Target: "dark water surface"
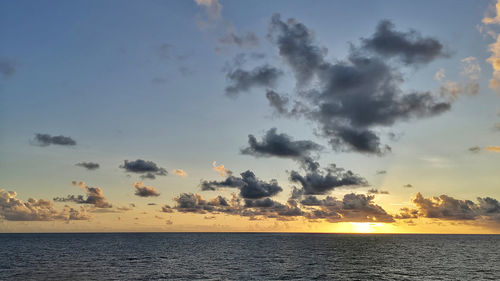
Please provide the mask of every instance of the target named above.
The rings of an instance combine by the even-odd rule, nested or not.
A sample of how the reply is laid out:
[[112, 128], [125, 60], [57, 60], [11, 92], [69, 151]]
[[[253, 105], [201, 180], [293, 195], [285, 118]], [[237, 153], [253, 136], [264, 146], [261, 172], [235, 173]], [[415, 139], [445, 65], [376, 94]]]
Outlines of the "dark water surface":
[[199, 233], [147, 233], [97, 234], [0, 234], [0, 280], [294, 280], [500, 280], [500, 235], [362, 235], [340, 234], [273, 234]]

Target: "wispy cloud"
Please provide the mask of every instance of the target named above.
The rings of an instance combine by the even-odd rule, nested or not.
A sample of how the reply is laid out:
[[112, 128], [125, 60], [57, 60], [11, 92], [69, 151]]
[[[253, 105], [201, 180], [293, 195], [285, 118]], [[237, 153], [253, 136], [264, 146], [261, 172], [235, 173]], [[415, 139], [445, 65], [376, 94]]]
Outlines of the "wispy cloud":
[[488, 151], [493, 152], [500, 153], [500, 146], [486, 146], [485, 150], [486, 149]]
[[173, 173], [173, 174], [183, 177], [187, 177], [188, 175], [184, 170], [180, 169], [176, 169], [172, 171]]

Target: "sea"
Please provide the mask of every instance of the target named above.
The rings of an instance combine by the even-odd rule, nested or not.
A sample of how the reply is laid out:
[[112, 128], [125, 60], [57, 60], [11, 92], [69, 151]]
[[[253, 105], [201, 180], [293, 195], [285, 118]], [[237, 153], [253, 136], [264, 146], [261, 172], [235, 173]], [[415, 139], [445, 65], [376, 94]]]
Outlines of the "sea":
[[333, 234], [269, 233], [67, 233], [63, 234], [0, 234], [0, 280], [171, 280], [500, 280], [500, 235], [438, 235], [406, 234]]

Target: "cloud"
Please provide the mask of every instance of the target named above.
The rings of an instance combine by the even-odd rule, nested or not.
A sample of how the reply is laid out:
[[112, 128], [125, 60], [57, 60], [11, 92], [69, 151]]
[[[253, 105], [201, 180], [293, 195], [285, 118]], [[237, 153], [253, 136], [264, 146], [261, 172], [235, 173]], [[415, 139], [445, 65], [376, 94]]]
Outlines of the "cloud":
[[500, 153], [500, 146], [487, 146], [485, 149], [488, 151], [493, 152]]
[[381, 190], [375, 189], [370, 189], [366, 192], [369, 194], [390, 194], [388, 193], [390, 192]]
[[225, 187], [232, 188], [238, 188], [240, 191], [240, 197], [248, 199], [258, 199], [275, 195], [283, 190], [281, 186], [279, 186], [277, 181], [273, 179], [268, 182], [263, 181], [257, 178], [253, 172], [249, 170], [241, 173], [241, 177], [230, 175], [223, 181], [201, 181], [201, 190], [214, 190]]
[[434, 78], [437, 81], [442, 81], [446, 76], [445, 69], [441, 68], [435, 73]]
[[76, 141], [74, 140], [70, 137], [62, 136], [63, 135], [56, 136], [52, 136], [48, 134], [41, 134], [37, 133], [34, 138], [33, 143], [38, 146], [42, 146], [42, 147], [51, 145], [72, 146], [76, 145]]
[[445, 97], [449, 97], [453, 100], [455, 100], [461, 95], [468, 95], [470, 96], [477, 95], [479, 91], [479, 79], [481, 71], [480, 65], [475, 57], [467, 57], [461, 60], [462, 64], [462, 69], [461, 74], [463, 82], [445, 81], [439, 90], [440, 95]]
[[136, 159], [138, 160], [132, 161], [124, 160], [124, 164], [119, 167], [129, 172], [141, 174], [141, 178], [155, 179], [157, 175], [158, 176], [166, 176], [168, 173], [166, 169], [158, 166], [157, 164], [151, 161], [147, 161], [140, 159]]
[[[491, 56], [487, 60], [492, 66], [493, 70], [493, 74], [489, 84], [490, 88], [497, 92], [497, 94], [500, 94], [500, 34], [497, 34], [494, 30], [487, 33], [489, 33], [495, 40], [495, 42], [489, 45], [489, 51], [491, 52]], [[486, 26], [491, 25], [496, 25], [500, 24], [500, 0], [496, 4], [496, 8], [494, 12], [494, 17], [489, 17], [485, 16], [482, 21]]]
[[185, 213], [210, 214], [224, 214], [245, 217], [255, 220], [261, 218], [273, 218], [279, 220], [290, 220], [300, 218], [304, 218], [312, 221], [323, 220], [330, 222], [394, 222], [393, 218], [381, 207], [373, 203], [373, 196], [368, 196], [360, 194], [346, 194], [341, 201], [329, 196], [323, 199], [320, 199], [314, 196], [307, 196], [301, 201], [290, 199], [284, 204], [269, 198], [257, 199], [245, 199], [242, 204], [240, 198], [234, 197], [230, 200], [220, 196], [206, 200], [200, 194], [187, 193], [183, 193], [173, 199], [177, 204], [173, 207], [166, 205], [164, 211], [171, 212], [175, 211]]
[[177, 202], [177, 206], [174, 208], [180, 212], [186, 212], [199, 213], [203, 214], [207, 212], [223, 212], [225, 209], [230, 210], [229, 204], [226, 199], [221, 196], [219, 196], [211, 200], [204, 200], [200, 195], [191, 193], [181, 193], [178, 197], [174, 198], [174, 201]]
[[[222, 17], [222, 9], [223, 7], [218, 0], [195, 0], [195, 3], [199, 6], [203, 7], [205, 12], [204, 17], [198, 16], [197, 19], [197, 24], [202, 31], [211, 28], [215, 28], [218, 32], [223, 34], [218, 38], [218, 43], [227, 47], [234, 45], [241, 48], [252, 48], [259, 45], [259, 39], [255, 33], [248, 31], [244, 32], [242, 35], [238, 35], [231, 21], [227, 20]], [[217, 47], [216, 50], [221, 49], [221, 47]]]
[[184, 170], [180, 169], [175, 169], [174, 171], [173, 169], [173, 174], [183, 177], [187, 177], [188, 175]]
[[131, 185], [136, 189], [135, 194], [136, 195], [142, 197], [156, 197], [160, 195], [160, 193], [153, 187], [144, 185], [142, 181], [140, 182], [135, 182]]
[[[293, 18], [283, 22], [276, 13], [271, 20], [268, 37], [278, 47], [280, 56], [293, 71], [299, 92], [295, 97], [295, 104], [301, 105], [300, 110], [295, 110], [295, 115], [285, 111], [285, 105], [289, 102], [276, 95], [276, 91], [267, 95], [272, 106], [287, 117], [300, 115], [313, 121], [319, 126], [319, 135], [328, 139], [333, 149], [341, 151], [353, 151], [364, 153], [381, 155], [391, 150], [389, 146], [383, 145], [375, 128], [392, 126], [396, 122], [435, 116], [449, 110], [451, 106], [450, 102], [438, 101], [430, 92], [404, 92], [402, 86], [403, 76], [399, 70], [402, 65], [395, 64], [389, 65], [386, 57], [399, 57], [404, 61], [403, 65], [425, 63], [443, 55], [441, 43], [432, 38], [425, 38], [413, 31], [405, 33], [394, 31], [391, 24], [386, 21], [381, 23], [372, 38], [362, 40], [362, 48], [352, 45], [347, 59], [331, 63], [325, 60], [326, 49], [316, 45], [312, 30]], [[398, 42], [395, 46], [384, 47], [379, 41], [383, 39]], [[305, 89], [315, 79], [312, 88]], [[391, 38], [384, 39], [386, 35]]]
[[172, 208], [167, 205], [162, 208], [162, 211], [171, 212], [175, 210], [183, 213], [214, 214], [220, 214], [220, 213], [245, 217], [249, 217], [253, 219], [260, 217], [275, 218], [281, 220], [289, 220], [286, 218], [302, 216], [303, 212], [296, 206], [294, 202], [287, 202], [287, 204], [283, 204], [268, 198], [262, 199], [245, 199], [242, 205], [240, 198], [234, 197], [232, 199], [228, 199], [221, 196], [206, 200], [200, 194], [187, 193], [183, 193], [174, 199], [176, 205]]
[[112, 208], [112, 206], [103, 195], [103, 191], [100, 187], [96, 187], [86, 186], [85, 182], [81, 182], [71, 181], [72, 185], [77, 186], [83, 189], [86, 194], [86, 198], [81, 195], [74, 196], [76, 195], [69, 195], [66, 197], [57, 197], [52, 200], [59, 202], [73, 202], [79, 204], [88, 204], [93, 205], [97, 208]]
[[221, 18], [222, 5], [220, 4], [218, 0], [194, 0], [197, 5], [204, 7], [206, 14], [211, 18], [215, 20], [217, 20]]
[[99, 168], [101, 166], [97, 163], [91, 162], [81, 162], [74, 165], [77, 166], [78, 166], [86, 168], [88, 170], [95, 170]]
[[0, 58], [0, 75], [7, 77], [11, 76], [16, 72], [18, 64], [16, 61], [10, 59], [4, 58]]
[[252, 70], [248, 71], [239, 68], [235, 70], [228, 72], [226, 78], [230, 82], [230, 86], [226, 87], [225, 91], [226, 95], [231, 96], [235, 96], [242, 92], [247, 92], [255, 87], [273, 87], [276, 83], [279, 77], [283, 75], [282, 71], [274, 67], [267, 65], [257, 67]]
[[288, 110], [287, 109], [287, 105], [289, 101], [289, 99], [280, 95], [276, 92], [271, 90], [267, 90], [266, 94], [266, 98], [267, 98], [271, 107], [275, 108], [278, 113], [283, 115], [287, 114]]
[[333, 164], [329, 167], [322, 170], [312, 170], [303, 175], [296, 171], [291, 171], [289, 179], [292, 182], [301, 184], [301, 188], [298, 192], [304, 195], [318, 195], [327, 194], [337, 188], [346, 187], [367, 186], [368, 184], [366, 180], [358, 175], [354, 174], [352, 171], [339, 168]]
[[85, 208], [76, 209], [66, 206], [61, 210], [56, 210], [52, 201], [41, 199], [38, 200], [31, 198], [24, 202], [21, 200], [16, 198], [17, 193], [13, 191], [6, 191], [0, 188], [0, 219], [4, 219], [10, 221], [47, 221], [62, 220], [66, 221], [73, 220], [87, 220], [91, 218], [87, 213]]
[[362, 39], [362, 48], [373, 51], [382, 56], [388, 58], [396, 57], [406, 64], [415, 64], [428, 63], [438, 57], [444, 57], [449, 56], [443, 52], [443, 45], [436, 39], [429, 37], [423, 37], [418, 31], [412, 30], [404, 32], [394, 30], [395, 26], [390, 20], [381, 20], [376, 27], [376, 31], [371, 38]]
[[301, 205], [317, 207], [305, 216], [312, 220], [323, 219], [329, 222], [394, 222], [393, 217], [384, 210], [381, 206], [377, 205], [373, 202], [374, 196], [361, 194], [350, 193], [345, 195], [342, 200], [337, 200], [336, 198], [328, 196], [322, 200], [314, 196], [307, 196], [301, 201]]
[[228, 170], [227, 170], [223, 164], [220, 164], [218, 167], [216, 161], [212, 162], [213, 170], [219, 173], [221, 177], [227, 177], [227, 176], [232, 174], [232, 172]]
[[477, 153], [481, 151], [481, 147], [477, 146], [472, 146], [474, 147], [471, 147], [467, 150], [472, 153]]
[[402, 186], [405, 188], [413, 188], [413, 185], [411, 184], [407, 184]]
[[233, 45], [233, 44], [241, 48], [250, 48], [255, 47], [259, 45], [259, 40], [256, 34], [252, 32], [247, 31], [242, 35], [241, 36], [237, 35], [234, 31], [230, 31], [222, 37], [219, 38], [218, 41], [221, 44], [229, 45]]
[[289, 136], [283, 133], [281, 134], [277, 134], [277, 128], [270, 128], [265, 134], [260, 142], [254, 137], [256, 136], [250, 134], [248, 137], [248, 147], [241, 149], [241, 154], [251, 155], [257, 157], [273, 157], [289, 158], [297, 160], [309, 169], [315, 169], [320, 165], [311, 158], [311, 153], [320, 151], [323, 147], [315, 142], [308, 140], [301, 140], [295, 141]]
[[418, 207], [415, 209], [403, 208], [401, 214], [396, 218], [405, 219], [422, 217], [427, 218], [450, 220], [461, 220], [463, 221], [485, 219], [500, 222], [500, 204], [496, 199], [488, 197], [477, 197], [478, 203], [474, 203], [473, 201], [456, 199], [446, 195], [441, 195], [438, 197], [425, 198], [421, 193], [417, 193], [415, 197], [411, 201]]

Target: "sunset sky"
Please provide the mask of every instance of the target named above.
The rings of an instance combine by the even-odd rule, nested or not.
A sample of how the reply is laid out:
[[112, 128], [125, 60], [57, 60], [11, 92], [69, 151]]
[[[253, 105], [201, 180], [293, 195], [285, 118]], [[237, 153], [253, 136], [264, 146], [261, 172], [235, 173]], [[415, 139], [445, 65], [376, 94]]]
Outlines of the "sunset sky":
[[1, 1], [0, 7], [0, 232], [171, 231], [378, 232], [405, 233], [500, 233], [500, 23], [500, 2], [490, 1], [229, 1], [219, 0], [169, 1]]

